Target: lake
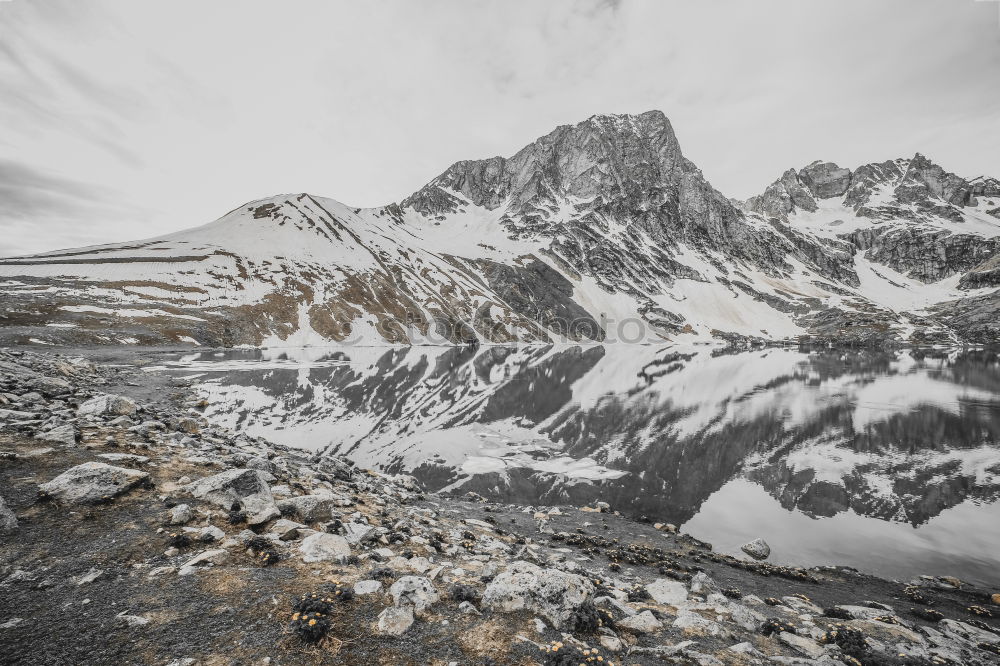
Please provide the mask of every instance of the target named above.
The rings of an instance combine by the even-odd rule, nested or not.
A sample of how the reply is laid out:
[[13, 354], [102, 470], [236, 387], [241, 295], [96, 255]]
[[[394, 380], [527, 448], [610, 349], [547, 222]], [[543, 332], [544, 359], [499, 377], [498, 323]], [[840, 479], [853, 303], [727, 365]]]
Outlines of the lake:
[[898, 579], [920, 574], [952, 575], [982, 584], [1000, 583], [1000, 360], [995, 353], [976, 351], [932, 355], [911, 351], [769, 349], [731, 354], [718, 349], [611, 345], [607, 346], [327, 348], [198, 352], [171, 357], [165, 366], [191, 381], [208, 402], [205, 414], [211, 421], [289, 446], [350, 457], [363, 467], [414, 474], [429, 490], [472, 491], [498, 501], [531, 504], [582, 504], [601, 499], [626, 514], [672, 524], [730, 554], [756, 536], [772, 545], [771, 562], [801, 565], [839, 564]]

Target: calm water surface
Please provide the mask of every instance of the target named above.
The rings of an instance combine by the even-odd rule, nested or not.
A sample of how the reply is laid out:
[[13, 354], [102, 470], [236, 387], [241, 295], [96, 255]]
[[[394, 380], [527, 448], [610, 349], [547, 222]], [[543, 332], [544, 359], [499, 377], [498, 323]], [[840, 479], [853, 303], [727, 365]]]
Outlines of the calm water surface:
[[772, 545], [772, 561], [793, 564], [844, 564], [899, 579], [922, 573], [954, 575], [988, 585], [1000, 582], [1000, 365], [997, 355], [979, 351], [930, 357], [916, 352], [807, 352], [779, 349], [731, 354], [710, 350], [619, 346], [507, 348], [345, 348], [195, 353], [171, 360], [167, 367], [192, 379], [210, 403], [206, 415], [215, 422], [294, 447], [347, 455], [363, 466], [412, 473], [431, 489], [473, 491], [505, 502], [579, 504], [602, 498], [624, 512], [674, 524], [725, 552], [739, 555], [739, 545], [760, 535]]

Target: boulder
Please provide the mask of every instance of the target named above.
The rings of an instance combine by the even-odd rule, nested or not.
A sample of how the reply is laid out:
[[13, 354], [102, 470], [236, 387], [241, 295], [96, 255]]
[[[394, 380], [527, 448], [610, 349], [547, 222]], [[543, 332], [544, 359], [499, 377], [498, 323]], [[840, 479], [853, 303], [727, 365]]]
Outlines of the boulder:
[[271, 526], [270, 530], [279, 537], [280, 540], [287, 541], [296, 539], [299, 535], [299, 530], [304, 528], [305, 526], [290, 520], [284, 519], [279, 519]]
[[676, 605], [686, 600], [688, 592], [687, 588], [684, 583], [677, 581], [665, 579], [658, 579], [644, 587], [654, 601], [660, 604]]
[[417, 576], [403, 576], [389, 588], [389, 592], [393, 598], [396, 606], [408, 606], [413, 608], [414, 612], [422, 612], [438, 601], [440, 597], [429, 578]]
[[354, 591], [357, 596], [363, 596], [377, 593], [381, 591], [383, 586], [381, 582], [377, 580], [362, 580], [355, 583], [354, 587]]
[[374, 536], [376, 527], [367, 524], [354, 522], [344, 523], [344, 529], [345, 537], [350, 544], [355, 545], [365, 542]]
[[387, 607], [379, 614], [376, 624], [376, 630], [379, 634], [397, 636], [402, 635], [411, 627], [414, 622], [414, 617], [413, 610], [408, 606], [404, 607]]
[[89, 462], [74, 467], [61, 474], [51, 481], [40, 486], [40, 490], [45, 494], [58, 500], [71, 503], [88, 504], [106, 501], [127, 491], [138, 484], [147, 480], [150, 475], [145, 472], [113, 466], [103, 463]]
[[303, 556], [303, 561], [308, 563], [325, 561], [342, 562], [351, 554], [350, 546], [343, 536], [319, 532], [305, 538], [298, 547]]
[[557, 629], [562, 628], [579, 605], [590, 598], [594, 591], [593, 583], [582, 576], [553, 569], [546, 569], [525, 561], [515, 561], [490, 582], [483, 595], [483, 606], [500, 611], [528, 610], [542, 615]]
[[771, 552], [768, 544], [762, 538], [757, 538], [750, 542], [741, 546], [741, 550], [748, 555], [758, 560], [763, 560], [768, 558]]
[[686, 610], [681, 610], [672, 624], [673, 627], [682, 631], [685, 635], [704, 636], [714, 636], [725, 635], [729, 633], [718, 623], [708, 619], [694, 612]]
[[178, 575], [185, 576], [194, 573], [197, 568], [223, 564], [229, 561], [229, 553], [223, 549], [215, 549], [203, 552], [187, 561], [178, 571]]
[[267, 482], [273, 478], [265, 472], [248, 469], [234, 469], [201, 479], [187, 486], [186, 490], [195, 497], [209, 501], [227, 510], [238, 509], [246, 513], [248, 525], [257, 525], [280, 516], [280, 512], [274, 501]]
[[48, 397], [54, 396], [66, 393], [72, 390], [72, 385], [65, 380], [51, 377], [40, 376], [32, 379], [28, 382], [28, 386], [42, 394]]
[[86, 401], [79, 406], [77, 411], [78, 415], [83, 416], [94, 415], [92, 416], [109, 415], [121, 416], [135, 414], [138, 408], [135, 402], [126, 397], [118, 395], [109, 395], [105, 394], [90, 399]]
[[294, 515], [306, 522], [317, 522], [330, 520], [338, 498], [334, 494], [324, 493], [297, 496], [281, 500], [276, 504], [283, 514]]
[[193, 512], [189, 505], [185, 504], [180, 504], [170, 509], [168, 521], [170, 525], [182, 525], [193, 519]]
[[647, 610], [617, 622], [617, 626], [628, 630], [634, 633], [649, 633], [654, 632], [662, 628], [662, 623], [649, 611]]
[[12, 532], [17, 528], [18, 524], [17, 518], [11, 509], [7, 505], [2, 497], [0, 497], [0, 534], [6, 534]]
[[35, 435], [35, 439], [42, 441], [61, 444], [65, 446], [75, 446], [77, 443], [77, 435], [76, 428], [71, 424], [63, 424], [44, 432], [40, 432]]

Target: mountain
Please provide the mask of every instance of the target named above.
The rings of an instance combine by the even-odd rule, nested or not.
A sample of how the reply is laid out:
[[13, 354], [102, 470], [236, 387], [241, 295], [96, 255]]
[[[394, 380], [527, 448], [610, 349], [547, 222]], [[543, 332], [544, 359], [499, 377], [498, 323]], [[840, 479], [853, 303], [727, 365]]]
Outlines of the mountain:
[[0, 315], [0, 342], [141, 343], [188, 342], [213, 345], [291, 346], [337, 342], [418, 344], [422, 343], [591, 341], [806, 340], [860, 343], [905, 342], [990, 342], [1000, 337], [1000, 182], [983, 177], [965, 181], [920, 156], [847, 169], [821, 161], [784, 174], [761, 194], [742, 204], [715, 190], [682, 152], [670, 123], [660, 111], [639, 114], [595, 116], [577, 124], [558, 127], [510, 157], [458, 162], [401, 202], [365, 210], [307, 194], [282, 195], [249, 203], [202, 227], [152, 239], [0, 260], [0, 292], [8, 305]]

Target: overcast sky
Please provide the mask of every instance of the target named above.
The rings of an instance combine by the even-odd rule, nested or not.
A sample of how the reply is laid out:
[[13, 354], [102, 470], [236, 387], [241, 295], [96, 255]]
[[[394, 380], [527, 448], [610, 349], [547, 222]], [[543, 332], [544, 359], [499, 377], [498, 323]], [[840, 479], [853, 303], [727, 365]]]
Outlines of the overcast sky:
[[670, 117], [685, 153], [720, 191], [741, 199], [760, 191], [786, 169], [823, 158], [848, 166], [922, 152], [959, 175], [1000, 174], [1000, 4], [995, 0], [809, 0], [439, 1], [171, 0], [162, 2], [0, 0], [0, 255], [148, 237], [208, 222], [246, 201], [278, 193], [305, 191], [362, 207], [398, 201], [457, 160], [510, 154], [560, 124], [576, 122], [596, 113], [662, 110]]

